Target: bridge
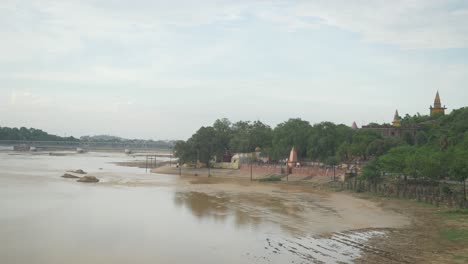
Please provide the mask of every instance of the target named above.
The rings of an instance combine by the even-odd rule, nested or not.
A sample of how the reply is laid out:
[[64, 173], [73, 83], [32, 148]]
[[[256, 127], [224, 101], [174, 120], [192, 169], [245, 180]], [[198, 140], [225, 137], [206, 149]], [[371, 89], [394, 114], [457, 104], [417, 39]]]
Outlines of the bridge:
[[153, 151], [164, 152], [170, 155], [172, 152], [172, 148], [167, 146], [161, 145], [161, 143], [153, 142], [112, 142], [100, 141], [102, 142], [94, 141], [38, 141], [16, 140], [0, 140], [0, 146], [7, 147], [12, 147], [17, 149], [28, 150], [32, 149], [39, 150], [74, 150], [81, 149], [86, 151], [91, 150], [125, 151], [128, 150], [142, 152], [155, 152]]

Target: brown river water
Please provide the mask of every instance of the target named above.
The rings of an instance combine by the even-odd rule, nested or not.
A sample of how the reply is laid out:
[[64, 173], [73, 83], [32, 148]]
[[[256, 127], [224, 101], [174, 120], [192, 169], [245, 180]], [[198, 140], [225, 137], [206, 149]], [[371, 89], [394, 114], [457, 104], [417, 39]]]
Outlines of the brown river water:
[[[375, 237], [385, 237], [388, 229], [406, 225], [410, 221], [404, 216], [383, 210], [372, 202], [355, 198], [344, 194], [315, 191], [299, 186], [253, 183], [243, 180], [227, 180], [145, 173], [145, 169], [116, 166], [113, 162], [131, 161], [135, 158], [115, 153], [92, 153], [62, 156], [50, 156], [45, 153], [32, 155], [2, 151], [0, 155], [0, 263], [213, 263], [352, 263], [363, 254], [387, 254], [371, 247], [371, 239]], [[79, 183], [72, 179], [60, 178], [66, 170], [82, 169], [102, 180], [98, 183]]]

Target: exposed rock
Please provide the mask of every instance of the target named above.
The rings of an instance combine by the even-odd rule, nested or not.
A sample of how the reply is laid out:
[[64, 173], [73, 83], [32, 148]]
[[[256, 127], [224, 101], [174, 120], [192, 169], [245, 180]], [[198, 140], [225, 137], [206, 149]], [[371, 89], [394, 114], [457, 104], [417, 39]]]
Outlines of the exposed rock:
[[80, 169], [73, 171], [67, 171], [69, 172], [77, 174], [88, 174], [86, 172]]
[[79, 177], [78, 176], [67, 173], [66, 173], [62, 176], [60, 177], [67, 178], [81, 178]]
[[98, 180], [100, 179], [95, 178], [97, 177], [91, 176], [84, 176], [77, 180], [77, 182], [95, 183], [100, 181]]
[[76, 151], [76, 152], [81, 154], [86, 152], [85, 151], [85, 150], [81, 148], [77, 148]]

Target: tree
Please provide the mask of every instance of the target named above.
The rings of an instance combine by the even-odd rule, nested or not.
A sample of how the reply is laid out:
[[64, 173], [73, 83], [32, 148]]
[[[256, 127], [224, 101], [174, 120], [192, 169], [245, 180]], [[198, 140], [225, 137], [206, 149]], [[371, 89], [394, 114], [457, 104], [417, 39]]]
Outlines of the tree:
[[213, 127], [214, 132], [213, 145], [214, 146], [212, 155], [219, 157], [221, 157], [224, 155], [225, 151], [229, 149], [229, 145], [232, 137], [232, 132], [231, 123], [228, 119], [224, 118], [223, 119], [219, 119], [214, 122]]
[[180, 166], [181, 165], [187, 162], [192, 162], [196, 160], [196, 156], [197, 154], [193, 146], [191, 141], [184, 141], [180, 140], [175, 143], [174, 149], [174, 153], [175, 157], [177, 157], [179, 161]]
[[233, 131], [233, 135], [229, 145], [232, 150], [237, 152], [248, 153], [255, 151], [255, 148], [258, 147], [262, 148], [263, 150], [271, 148], [272, 140], [272, 129], [268, 126], [259, 121], [252, 122], [239, 121], [233, 125], [232, 129]]
[[352, 137], [352, 142], [351, 144], [347, 146], [347, 152], [351, 159], [352, 158], [357, 158], [365, 160], [367, 160], [368, 156], [368, 148], [370, 144], [374, 141], [381, 138], [382, 137], [373, 131], [367, 130], [357, 130]]
[[394, 138], [385, 138], [383, 139], [379, 138], [369, 143], [366, 150], [367, 156], [376, 157], [380, 156], [386, 153], [391, 149], [402, 144], [401, 140]]
[[464, 148], [458, 148], [454, 150], [453, 149], [451, 157], [451, 161], [449, 164], [449, 173], [450, 177], [454, 180], [460, 181], [463, 185], [464, 195], [464, 199], [466, 202], [466, 182], [468, 178], [468, 150]]
[[405, 145], [391, 149], [388, 153], [380, 157], [379, 158], [379, 163], [383, 171], [390, 173], [399, 175], [400, 176], [405, 174], [405, 172], [408, 172], [407, 165], [407, 158], [415, 152], [415, 147]]
[[418, 131], [416, 134], [415, 139], [415, 144], [418, 146], [422, 146], [428, 143], [428, 137], [426, 132], [422, 131]]
[[362, 169], [360, 177], [365, 180], [374, 184], [381, 180], [382, 172], [381, 167], [378, 161], [374, 159], [365, 164]]
[[188, 140], [192, 141], [189, 143], [193, 144], [193, 147], [197, 154], [197, 159], [200, 161], [209, 165], [210, 162], [215, 154], [216, 153], [223, 152], [223, 146], [220, 142], [216, 137], [216, 130], [212, 127], [202, 127]]
[[342, 125], [336, 125], [330, 122], [323, 122], [312, 126], [310, 134], [308, 141], [307, 150], [307, 155], [309, 159], [315, 160], [319, 160], [324, 162], [331, 157], [336, 156], [337, 151], [340, 145], [341, 145], [345, 142], [350, 142], [352, 138], [353, 133], [352, 129], [346, 126]]
[[288, 157], [290, 151], [292, 147], [295, 147], [298, 155], [298, 158], [302, 158], [306, 157], [307, 149], [307, 144], [310, 132], [311, 132], [311, 125], [306, 121], [296, 118], [298, 119], [291, 119], [278, 125], [273, 131], [272, 146], [272, 156], [276, 159], [282, 159]]

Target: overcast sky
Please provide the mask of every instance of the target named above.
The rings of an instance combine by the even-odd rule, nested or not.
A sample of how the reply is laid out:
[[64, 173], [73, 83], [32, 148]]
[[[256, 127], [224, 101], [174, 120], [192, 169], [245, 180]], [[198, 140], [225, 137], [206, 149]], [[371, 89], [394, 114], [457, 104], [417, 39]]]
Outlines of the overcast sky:
[[109, 134], [132, 138], [185, 139], [201, 126], [212, 124], [215, 119], [225, 117], [233, 120], [260, 120], [273, 126], [289, 118], [300, 117], [313, 123], [328, 121], [350, 125], [354, 120], [360, 125], [372, 122], [390, 122], [396, 108], [402, 114], [427, 114], [436, 92], [440, 91], [442, 101], [450, 110], [468, 105], [468, 1], [434, 0], [304, 1], [205, 0], [201, 1], [115, 0], [102, 1], [82, 0], [0, 0], [0, 126], [22, 126], [39, 128], [60, 135], [81, 135]]

